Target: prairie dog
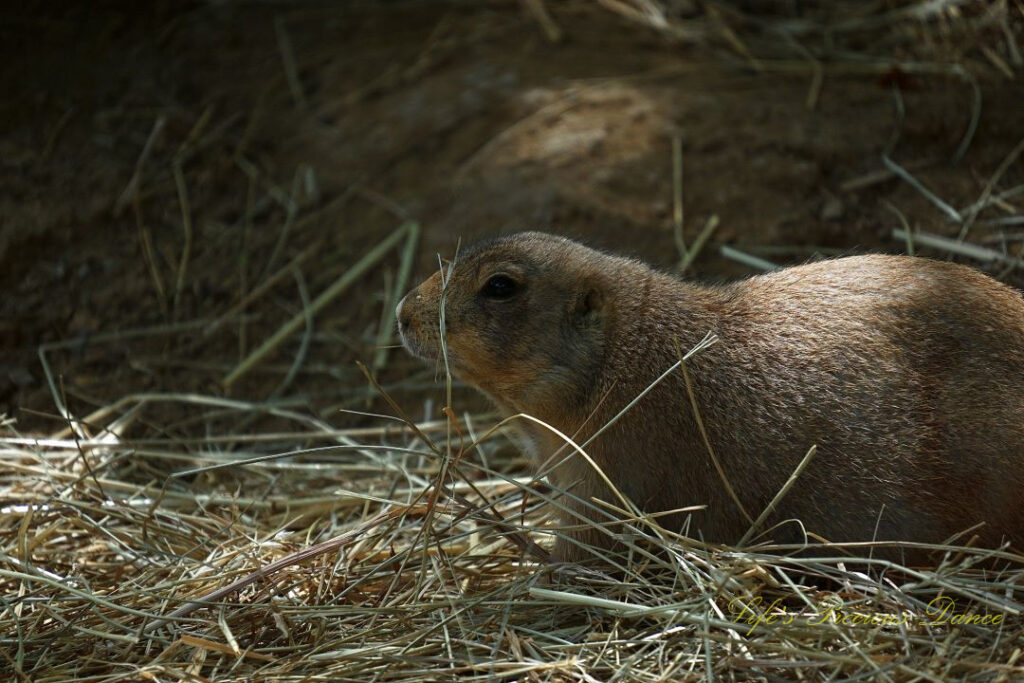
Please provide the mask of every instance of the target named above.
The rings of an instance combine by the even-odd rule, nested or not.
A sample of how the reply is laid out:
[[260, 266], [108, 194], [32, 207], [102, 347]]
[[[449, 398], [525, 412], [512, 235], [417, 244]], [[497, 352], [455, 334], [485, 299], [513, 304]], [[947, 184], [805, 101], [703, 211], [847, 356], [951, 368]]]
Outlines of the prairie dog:
[[[767, 526], [798, 518], [809, 531], [835, 542], [880, 540], [940, 543], [974, 525], [982, 545], [1024, 544], [1024, 296], [969, 267], [921, 258], [885, 255], [855, 256], [805, 264], [721, 286], [701, 286], [658, 272], [636, 260], [607, 254], [558, 236], [529, 231], [473, 244], [451, 266], [444, 295], [446, 349], [453, 374], [487, 394], [504, 414], [528, 413], [583, 444], [710, 332], [719, 340], [685, 362], [700, 417], [723, 472], [718, 473], [702, 436], [681, 369], [670, 374], [584, 449], [619, 490], [647, 513], [706, 504], [690, 518], [689, 534], [714, 542], [736, 544], [777, 493], [813, 444], [817, 453], [767, 521]], [[442, 274], [436, 273], [403, 298], [396, 313], [403, 344], [415, 355], [433, 362], [441, 355]], [[586, 502], [598, 498], [621, 505], [590, 465], [547, 428], [520, 419], [538, 467], [558, 451], [565, 462], [549, 474], [552, 483]], [[555, 555], [578, 562], [590, 555], [580, 543], [610, 548], [614, 537], [591, 526], [556, 542]], [[806, 536], [791, 520], [766, 532], [775, 542], [800, 542]], [[601, 508], [575, 500], [564, 522], [579, 525], [578, 515], [599, 521]], [[685, 515], [662, 517], [661, 525], [679, 531]], [[725, 475], [739, 503], [726, 491]], [[882, 556], [905, 557], [892, 549]]]

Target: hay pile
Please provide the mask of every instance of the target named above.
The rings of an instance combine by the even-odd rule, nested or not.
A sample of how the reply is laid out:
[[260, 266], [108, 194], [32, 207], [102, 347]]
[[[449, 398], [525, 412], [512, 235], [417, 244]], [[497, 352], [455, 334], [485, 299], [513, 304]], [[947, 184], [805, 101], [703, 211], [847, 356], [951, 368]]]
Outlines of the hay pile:
[[[520, 457], [484, 428], [487, 416], [413, 425], [380, 418], [376, 427], [340, 431], [288, 410], [195, 396], [129, 396], [109, 420], [98, 414], [44, 438], [20, 436], [6, 424], [0, 469], [0, 625], [4, 680], [230, 680], [234, 678], [415, 681], [453, 677], [524, 680], [670, 680], [761, 677], [1018, 680], [1024, 672], [1024, 556], [952, 547], [935, 569], [912, 570], [870, 560], [870, 548], [821, 548], [803, 558], [697, 547], [641, 520], [621, 531], [631, 546], [630, 556], [615, 558], [625, 578], [545, 565], [543, 549], [556, 533], [541, 502], [558, 494], [530, 478]], [[178, 402], [209, 425], [271, 411], [291, 428], [276, 432], [211, 432], [200, 438], [161, 437], [146, 413], [161, 402]]]

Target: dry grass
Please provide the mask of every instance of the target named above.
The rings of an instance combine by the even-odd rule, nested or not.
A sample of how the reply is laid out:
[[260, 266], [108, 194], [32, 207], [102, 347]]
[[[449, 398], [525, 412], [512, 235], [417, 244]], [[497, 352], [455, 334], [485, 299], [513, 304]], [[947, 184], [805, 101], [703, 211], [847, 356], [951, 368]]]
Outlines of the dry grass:
[[698, 0], [670, 2], [663, 0], [598, 0], [599, 4], [628, 21], [646, 26], [678, 41], [718, 44], [731, 50], [738, 57], [759, 69], [774, 50], [788, 50], [811, 60], [858, 61], [874, 59], [927, 62], [962, 64], [976, 59], [1012, 79], [1024, 64], [1015, 24], [1020, 21], [1021, 6], [1013, 0], [888, 0], [884, 2], [861, 2], [857, 0], [801, 3], [785, 2], [725, 2], [721, 0]]
[[870, 548], [820, 547], [797, 559], [781, 549], [706, 548], [656, 527], [654, 520], [637, 520], [618, 531], [630, 548], [628, 557], [608, 557], [616, 574], [545, 564], [543, 550], [555, 532], [542, 501], [558, 502], [558, 494], [533, 480], [521, 458], [496, 435], [462, 448], [482, 427], [476, 419], [410, 425], [380, 417], [375, 427], [340, 431], [284, 410], [276, 413], [296, 428], [285, 432], [214, 433], [193, 440], [157, 437], [152, 426], [133, 439], [146, 409], [161, 401], [178, 402], [216, 425], [228, 413], [240, 420], [271, 408], [218, 399], [153, 394], [124, 401], [106, 425], [80, 423], [45, 438], [17, 436], [9, 425], [2, 441], [0, 524], [0, 632], [4, 633], [0, 669], [22, 680], [222, 680], [235, 678], [410, 681], [457, 677], [526, 680], [667, 680], [763, 677], [1016, 680], [1024, 673], [1024, 556], [950, 547], [936, 568], [913, 570], [870, 559]]

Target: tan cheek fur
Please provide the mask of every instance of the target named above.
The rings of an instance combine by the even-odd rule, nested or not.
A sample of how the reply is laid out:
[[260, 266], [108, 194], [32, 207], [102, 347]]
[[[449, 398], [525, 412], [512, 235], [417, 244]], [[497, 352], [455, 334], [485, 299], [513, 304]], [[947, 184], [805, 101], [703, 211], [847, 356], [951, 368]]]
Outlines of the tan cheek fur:
[[[521, 365], [508, 365], [495, 349], [487, 348], [485, 341], [465, 331], [474, 329], [474, 312], [468, 309], [466, 301], [471, 295], [459, 290], [449, 291], [445, 304], [449, 311], [454, 310], [454, 315], [449, 314], [449, 329], [455, 328], [444, 336], [448, 358], [459, 378], [497, 396], [513, 395], [535, 375], [538, 371], [528, 363]], [[435, 273], [403, 299], [402, 316], [406, 321], [403, 332], [409, 346], [425, 359], [440, 361], [442, 352], [440, 329], [441, 291], [441, 277]]]

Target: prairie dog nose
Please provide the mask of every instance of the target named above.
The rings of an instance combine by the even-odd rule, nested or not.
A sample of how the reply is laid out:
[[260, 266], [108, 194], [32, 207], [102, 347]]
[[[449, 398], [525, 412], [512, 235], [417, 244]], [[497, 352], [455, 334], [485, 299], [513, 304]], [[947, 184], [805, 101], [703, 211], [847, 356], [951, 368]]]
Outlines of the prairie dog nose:
[[400, 329], [407, 328], [411, 322], [408, 314], [403, 313], [403, 306], [409, 295], [408, 294], [400, 300], [396, 307], [395, 316]]

